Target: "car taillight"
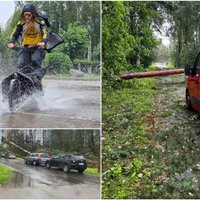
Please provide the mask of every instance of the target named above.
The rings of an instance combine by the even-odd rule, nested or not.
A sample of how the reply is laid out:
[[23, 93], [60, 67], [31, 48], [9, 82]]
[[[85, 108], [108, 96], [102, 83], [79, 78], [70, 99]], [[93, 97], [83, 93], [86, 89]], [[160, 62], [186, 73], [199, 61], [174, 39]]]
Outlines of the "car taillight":
[[38, 160], [42, 160], [42, 156], [40, 155], [39, 154]]

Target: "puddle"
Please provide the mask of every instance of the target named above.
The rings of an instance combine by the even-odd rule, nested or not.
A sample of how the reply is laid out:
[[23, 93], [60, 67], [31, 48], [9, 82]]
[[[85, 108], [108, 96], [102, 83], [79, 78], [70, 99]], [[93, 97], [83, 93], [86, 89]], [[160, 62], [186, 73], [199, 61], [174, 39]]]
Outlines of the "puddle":
[[38, 180], [34, 179], [33, 179], [18, 172], [14, 171], [12, 172], [14, 173], [12, 173], [10, 181], [7, 183], [2, 184], [0, 187], [1, 188], [5, 189], [10, 188], [18, 188], [29, 187], [33, 187], [40, 186], [42, 183], [42, 185], [46, 185], [46, 184]]

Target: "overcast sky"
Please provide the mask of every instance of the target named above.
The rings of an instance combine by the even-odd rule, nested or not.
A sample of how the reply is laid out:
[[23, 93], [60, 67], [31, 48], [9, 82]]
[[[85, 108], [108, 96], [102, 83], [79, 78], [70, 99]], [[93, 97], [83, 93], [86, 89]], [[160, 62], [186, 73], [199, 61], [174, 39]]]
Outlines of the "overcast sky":
[[5, 27], [6, 23], [10, 17], [11, 17], [14, 12], [14, 9], [15, 5], [14, 1], [2, 1], [0, 0], [0, 25], [4, 27]]

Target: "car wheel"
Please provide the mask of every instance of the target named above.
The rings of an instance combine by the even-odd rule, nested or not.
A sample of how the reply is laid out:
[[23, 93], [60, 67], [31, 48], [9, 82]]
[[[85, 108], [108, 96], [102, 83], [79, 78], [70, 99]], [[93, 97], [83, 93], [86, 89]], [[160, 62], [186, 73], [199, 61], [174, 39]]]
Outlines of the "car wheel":
[[46, 166], [49, 170], [51, 167], [50, 163], [48, 162], [47, 161]]
[[83, 169], [79, 169], [78, 171], [79, 173], [83, 173], [85, 171]]
[[186, 90], [186, 107], [188, 110], [192, 110], [191, 99], [191, 98], [190, 94], [188, 90]]
[[33, 164], [35, 167], [37, 164], [37, 163], [34, 159]]
[[70, 168], [66, 165], [63, 167], [63, 171], [67, 173], [71, 172], [70, 171]]

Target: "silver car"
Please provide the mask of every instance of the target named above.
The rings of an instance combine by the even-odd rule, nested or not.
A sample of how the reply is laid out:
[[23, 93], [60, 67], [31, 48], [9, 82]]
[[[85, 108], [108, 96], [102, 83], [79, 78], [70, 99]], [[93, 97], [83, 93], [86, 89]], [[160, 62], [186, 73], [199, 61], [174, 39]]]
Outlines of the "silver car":
[[5, 152], [4, 158], [12, 159], [16, 159], [16, 156], [13, 154], [9, 152], [7, 152], [6, 154]]
[[26, 157], [25, 160], [25, 164], [31, 164], [35, 166], [39, 165], [43, 165], [46, 166], [46, 162], [50, 159], [50, 156], [46, 153], [32, 153]]

